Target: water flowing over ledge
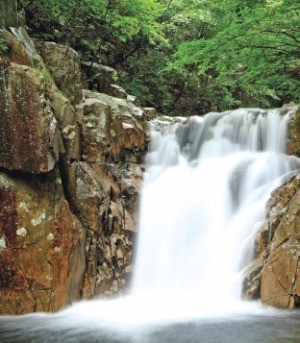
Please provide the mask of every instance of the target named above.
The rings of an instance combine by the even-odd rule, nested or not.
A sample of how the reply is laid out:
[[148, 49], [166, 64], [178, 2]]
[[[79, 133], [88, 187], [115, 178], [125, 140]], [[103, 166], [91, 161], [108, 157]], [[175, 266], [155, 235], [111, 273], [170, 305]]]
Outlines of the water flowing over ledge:
[[204, 308], [221, 307], [232, 300], [239, 301], [241, 294], [241, 277], [243, 270], [251, 261], [254, 247], [255, 234], [265, 218], [265, 205], [272, 190], [281, 184], [294, 170], [299, 169], [299, 160], [295, 157], [284, 155], [289, 114], [284, 111], [276, 110], [268, 111], [240, 109], [232, 112], [208, 114], [201, 124], [195, 122], [184, 127], [180, 124], [168, 125], [158, 122], [153, 122], [151, 150], [147, 159], [148, 163], [141, 208], [141, 227], [132, 293], [160, 294], [164, 292], [166, 297], [172, 296], [175, 302], [187, 294], [194, 294], [194, 302], [198, 303], [198, 310]]

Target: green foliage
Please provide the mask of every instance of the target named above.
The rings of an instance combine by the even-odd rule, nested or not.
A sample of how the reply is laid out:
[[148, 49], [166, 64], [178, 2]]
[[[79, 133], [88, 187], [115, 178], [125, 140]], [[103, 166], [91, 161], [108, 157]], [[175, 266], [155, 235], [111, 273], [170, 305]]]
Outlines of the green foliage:
[[67, 42], [80, 51], [82, 58], [110, 65], [118, 70], [123, 87], [141, 99], [143, 105], [154, 106], [162, 113], [193, 114], [202, 114], [212, 109], [223, 110], [240, 106], [279, 106], [289, 101], [299, 102], [300, 44], [300, 5], [298, 0], [38, 0], [26, 0], [25, 5], [31, 26], [45, 37], [51, 37], [59, 42]]
[[2, 55], [9, 50], [9, 46], [8, 48], [7, 44], [6, 40], [5, 40], [1, 38], [0, 39], [0, 56]]
[[[222, 109], [243, 105], [250, 106], [269, 106], [278, 105], [292, 100], [299, 101], [300, 41], [300, 7], [298, 1], [286, 0], [271, 0], [255, 2], [247, 1], [225, 1], [220, 2], [207, 1], [214, 24], [214, 29], [209, 36], [189, 42], [182, 42], [177, 52], [174, 56], [174, 66], [186, 67], [196, 64], [199, 76], [208, 78], [207, 87], [207, 94], [211, 103]], [[218, 96], [220, 89], [223, 96], [223, 101]], [[224, 12], [221, 18], [219, 13], [222, 8]], [[218, 102], [212, 100], [216, 95]]]

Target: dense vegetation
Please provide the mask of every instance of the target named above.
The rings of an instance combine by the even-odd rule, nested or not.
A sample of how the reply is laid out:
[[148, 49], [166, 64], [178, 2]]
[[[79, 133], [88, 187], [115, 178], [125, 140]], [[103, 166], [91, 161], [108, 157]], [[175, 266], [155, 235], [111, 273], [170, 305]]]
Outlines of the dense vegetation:
[[27, 16], [27, 22], [31, 29], [43, 38], [69, 44], [80, 52], [84, 60], [99, 61], [118, 69], [120, 80], [126, 90], [138, 96], [144, 105], [155, 106], [161, 113], [194, 114], [201, 114], [212, 109], [223, 110], [240, 106], [279, 106], [290, 101], [299, 102], [300, 56], [300, 0], [26, 0], [24, 4]]

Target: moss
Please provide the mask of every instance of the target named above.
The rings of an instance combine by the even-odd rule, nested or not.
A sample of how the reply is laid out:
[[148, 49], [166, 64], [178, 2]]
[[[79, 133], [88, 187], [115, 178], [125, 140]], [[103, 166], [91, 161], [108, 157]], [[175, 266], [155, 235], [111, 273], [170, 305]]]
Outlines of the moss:
[[52, 76], [51, 75], [47, 68], [43, 68], [42, 67], [41, 72], [43, 75], [45, 82], [47, 86], [51, 85], [53, 82]]

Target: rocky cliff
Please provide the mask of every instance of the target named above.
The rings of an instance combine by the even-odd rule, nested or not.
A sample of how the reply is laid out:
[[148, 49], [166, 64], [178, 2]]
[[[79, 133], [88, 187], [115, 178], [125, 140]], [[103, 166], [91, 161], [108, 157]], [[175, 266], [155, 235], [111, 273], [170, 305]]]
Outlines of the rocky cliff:
[[0, 268], [0, 314], [20, 314], [37, 311], [56, 311], [78, 299], [126, 293], [132, 269], [132, 248], [137, 222], [137, 204], [142, 181], [143, 157], [147, 147], [147, 119], [154, 115], [154, 110], [140, 108], [135, 98], [116, 85], [116, 72], [110, 68], [95, 64], [81, 63], [76, 52], [71, 48], [50, 42], [33, 42], [24, 28], [19, 26], [18, 1], [1, 2], [1, 25], [18, 27], [0, 30], [0, 39], [8, 46], [8, 51], [0, 57]]

